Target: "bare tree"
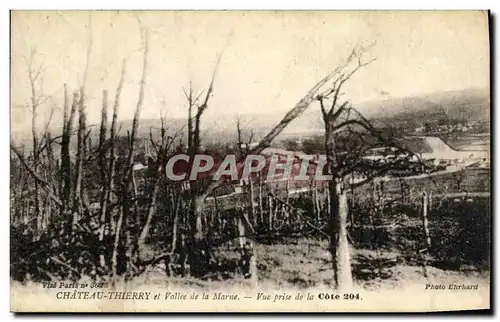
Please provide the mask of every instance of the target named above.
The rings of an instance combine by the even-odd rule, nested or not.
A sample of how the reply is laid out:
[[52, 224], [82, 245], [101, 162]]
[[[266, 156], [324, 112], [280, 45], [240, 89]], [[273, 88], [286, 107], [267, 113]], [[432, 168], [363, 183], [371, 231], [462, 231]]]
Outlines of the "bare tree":
[[[243, 158], [247, 155], [251, 145], [254, 135], [253, 129], [249, 131], [248, 139], [246, 140], [243, 139], [243, 131], [242, 131], [240, 118], [237, 118], [236, 122], [237, 132], [237, 141], [240, 157]], [[245, 184], [247, 192], [248, 206], [248, 212], [250, 220], [255, 227], [257, 225], [254, 202], [255, 198], [254, 197], [254, 186], [253, 179], [254, 178], [250, 177], [247, 184]]]
[[[328, 186], [329, 196], [328, 214], [330, 219], [329, 227], [330, 243], [330, 249], [334, 274], [334, 283], [338, 289], [347, 289], [352, 287], [353, 283], [351, 267], [347, 226], [348, 214], [347, 191], [349, 186], [353, 188], [364, 184], [383, 174], [401, 162], [406, 162], [412, 153], [393, 140], [387, 138], [383, 135], [358, 111], [353, 107], [348, 100], [343, 100], [342, 88], [359, 70], [375, 61], [375, 58], [365, 58], [375, 43], [365, 46], [361, 44], [356, 45], [345, 61], [335, 70], [335, 74], [326, 88], [314, 98], [320, 103], [325, 129], [325, 148], [328, 174], [333, 177]], [[379, 146], [394, 148], [394, 158], [384, 163], [374, 163], [367, 165], [363, 157], [367, 150]], [[360, 142], [357, 146], [352, 147], [342, 155], [338, 154], [337, 139], [341, 133], [347, 133], [348, 140]], [[355, 171], [365, 174], [363, 179], [355, 183], [346, 183], [344, 178]], [[367, 137], [372, 138], [371, 142], [368, 142]]]
[[70, 146], [71, 137], [73, 129], [73, 125], [77, 107], [79, 103], [79, 92], [74, 91], [71, 109], [68, 116], [69, 103], [68, 90], [67, 84], [64, 84], [64, 97], [63, 130], [61, 144], [61, 177], [62, 185], [61, 198], [65, 203], [64, 212], [71, 208], [71, 203], [70, 198], [72, 194], [72, 178], [71, 169]]
[[[255, 248], [255, 240], [254, 236], [257, 223], [254, 202], [254, 187], [252, 175], [250, 176], [246, 185], [245, 183], [247, 204], [246, 210], [238, 213], [237, 222], [240, 244], [241, 262], [245, 265], [244, 269], [247, 270], [246, 276], [250, 278], [252, 286], [256, 287], [258, 282], [257, 261], [257, 256]], [[255, 133], [251, 129], [248, 136], [248, 140], [244, 141], [240, 118], [236, 118], [237, 136], [237, 141], [240, 157], [243, 158], [247, 156], [251, 144]]]
[[[202, 114], [207, 110], [210, 99], [213, 93], [215, 79], [219, 64], [221, 59], [221, 55], [219, 55], [207, 90], [203, 99], [199, 102], [203, 92], [195, 96], [193, 90], [191, 82], [187, 93], [185, 89], [184, 91], [188, 104], [188, 154], [192, 159], [196, 153], [200, 152], [201, 145], [200, 130]], [[195, 182], [190, 188], [191, 200], [190, 205], [189, 224], [191, 231], [191, 237], [188, 245], [190, 256], [191, 268], [195, 270], [199, 262], [200, 253], [206, 253], [202, 244], [204, 237], [203, 222], [202, 218], [203, 214], [203, 204], [205, 197], [203, 183], [199, 182]]]

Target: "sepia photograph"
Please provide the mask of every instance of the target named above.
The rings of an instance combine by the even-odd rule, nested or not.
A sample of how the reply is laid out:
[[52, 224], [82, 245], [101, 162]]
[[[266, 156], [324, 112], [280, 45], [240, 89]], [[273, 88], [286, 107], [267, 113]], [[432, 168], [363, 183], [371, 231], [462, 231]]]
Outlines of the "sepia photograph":
[[10, 19], [10, 312], [441, 312], [490, 309], [491, 241], [491, 166], [490, 11], [244, 11], [11, 10]]

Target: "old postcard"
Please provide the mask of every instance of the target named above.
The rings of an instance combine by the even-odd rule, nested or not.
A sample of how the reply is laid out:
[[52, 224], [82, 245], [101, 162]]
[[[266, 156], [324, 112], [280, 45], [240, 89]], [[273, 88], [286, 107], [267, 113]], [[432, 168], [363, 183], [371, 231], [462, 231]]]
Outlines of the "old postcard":
[[11, 310], [15, 312], [422, 312], [490, 309], [491, 220], [490, 215], [490, 74], [489, 11], [11, 11], [10, 264]]

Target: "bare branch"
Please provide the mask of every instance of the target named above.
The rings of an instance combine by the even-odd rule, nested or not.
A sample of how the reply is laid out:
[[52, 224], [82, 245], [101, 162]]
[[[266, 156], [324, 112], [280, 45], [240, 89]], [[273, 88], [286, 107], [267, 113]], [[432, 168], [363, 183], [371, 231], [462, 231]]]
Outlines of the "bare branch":
[[361, 186], [367, 183], [385, 173], [389, 170], [394, 167], [397, 162], [403, 161], [407, 159], [403, 158], [400, 158], [400, 159], [381, 165], [379, 168], [371, 170], [376, 170], [371, 172], [371, 174], [361, 181], [354, 183], [350, 185], [353, 189], [357, 187]]
[[[334, 113], [338, 115], [341, 111], [337, 114], [335, 111], [339, 98], [342, 95], [340, 91], [344, 84], [360, 69], [372, 63], [375, 59], [364, 62], [362, 61], [362, 57], [372, 45], [365, 47], [360, 44], [354, 47], [351, 53], [344, 63], [336, 69], [336, 73], [333, 78], [333, 83], [321, 93], [316, 96], [316, 100], [320, 101], [323, 115], [332, 116]], [[323, 101], [324, 98], [329, 98], [333, 93], [332, 103], [330, 108], [327, 112]], [[353, 62], [357, 57], [357, 64], [353, 67], [349, 67]]]
[[[222, 54], [219, 54], [217, 60], [208, 89], [203, 102], [202, 104], [198, 106], [198, 110], [196, 116], [198, 118], [202, 115], [208, 106], [208, 102], [213, 92], [213, 89], [216, 76], [218, 68], [220, 64]], [[197, 97], [196, 100], [198, 99]]]
[[378, 139], [387, 144], [396, 148], [400, 151], [410, 154], [411, 156], [415, 156], [419, 161], [420, 163], [426, 167], [427, 167], [425, 164], [418, 155], [409, 150], [410, 149], [405, 148], [393, 140], [389, 139], [388, 139], [382, 135], [379, 131], [374, 128], [371, 124], [358, 110], [353, 107], [349, 108], [356, 113], [360, 118], [362, 122], [358, 124], [361, 125], [371, 132], [371, 134], [375, 135]]
[[324, 103], [324, 96], [318, 96], [318, 98], [317, 98], [320, 103], [321, 110], [323, 118], [324, 119], [326, 119], [328, 114], [328, 112], [326, 110]]
[[92, 50], [93, 42], [92, 32], [91, 25], [91, 16], [89, 13], [88, 22], [88, 27], [87, 25], [88, 33], [88, 39], [86, 57], [86, 63], [84, 71], [83, 78], [81, 85], [81, 91], [83, 92], [86, 85], [88, 72], [90, 63], [90, 59]]

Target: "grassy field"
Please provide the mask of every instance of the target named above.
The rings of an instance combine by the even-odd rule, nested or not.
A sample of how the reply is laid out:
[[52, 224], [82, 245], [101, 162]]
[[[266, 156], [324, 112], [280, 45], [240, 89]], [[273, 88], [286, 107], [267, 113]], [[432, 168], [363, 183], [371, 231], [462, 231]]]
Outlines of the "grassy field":
[[[259, 277], [266, 284], [270, 283], [280, 287], [292, 287], [311, 288], [324, 286], [332, 287], [333, 271], [331, 267], [330, 254], [326, 251], [328, 243], [311, 240], [303, 239], [294, 243], [271, 245], [260, 245], [257, 251], [259, 255]], [[406, 260], [409, 256], [400, 251], [384, 249], [380, 250], [358, 249], [351, 247], [352, 260], [351, 264], [356, 285], [365, 289], [370, 290], [401, 287], [410, 282], [421, 283], [434, 280], [463, 283], [467, 280], [487, 280], [488, 272], [471, 269], [453, 270], [444, 270], [438, 267], [431, 266], [427, 268], [428, 278], [424, 277], [422, 267]]]
[[[435, 176], [418, 178], [403, 179], [411, 188], [412, 193], [415, 197], [420, 198], [420, 193], [424, 191], [433, 193], [437, 198], [441, 198], [445, 195], [461, 192], [490, 192], [490, 186], [491, 170], [486, 168], [466, 168], [465, 170], [456, 172], [440, 174]], [[236, 204], [244, 204], [243, 195], [236, 194], [230, 196], [217, 198], [217, 203], [220, 208], [232, 208]], [[401, 191], [401, 180], [397, 179], [384, 182], [384, 193], [386, 197], [394, 195], [399, 195]], [[371, 199], [373, 186], [369, 183], [354, 189], [354, 195], [357, 200]], [[281, 185], [276, 192], [283, 197], [286, 189]], [[295, 186], [291, 186], [289, 190], [299, 189], [307, 187], [306, 185], [299, 185]], [[214, 204], [214, 200], [212, 199], [207, 203], [210, 208]], [[306, 188], [302, 194], [306, 195], [309, 193]]]
[[[351, 264], [356, 287], [371, 291], [385, 289], [398, 289], [414, 284], [440, 283], [489, 284], [489, 270], [479, 269], [465, 264], [458, 269], [451, 270], [438, 265], [433, 265], [432, 258], [426, 266], [427, 277], [424, 276], [424, 268], [418, 264], [415, 253], [409, 254], [403, 251], [395, 249], [391, 250], [385, 248], [378, 250], [351, 247]], [[271, 289], [306, 289], [323, 288], [332, 289], [333, 270], [331, 265], [330, 256], [327, 250], [327, 242], [314, 239], [302, 238], [303, 239], [285, 241], [274, 244], [260, 244], [256, 246], [259, 284]], [[204, 282], [199, 280], [180, 279], [172, 279], [173, 285], [184, 285], [188, 284], [203, 288], [232, 285], [244, 285], [249, 284], [237, 271], [222, 278], [214, 278]], [[171, 278], [164, 276], [161, 269], [149, 273], [147, 277], [149, 282], [156, 280], [160, 283], [164, 283]], [[236, 259], [237, 254], [224, 249], [223, 253], [226, 259]]]
[[[491, 170], [486, 168], [467, 168], [461, 171], [441, 174], [429, 177], [395, 179], [384, 182], [383, 187], [385, 197], [395, 197], [400, 196], [402, 183], [410, 186], [411, 192], [414, 198], [420, 198], [423, 191], [433, 194], [433, 198], [439, 201], [446, 197], [446, 195], [453, 195], [454, 193], [465, 192], [471, 193], [486, 192], [490, 192], [490, 186]], [[373, 187], [370, 183], [359, 187], [354, 190], [354, 195], [357, 200], [363, 200], [371, 197]]]

